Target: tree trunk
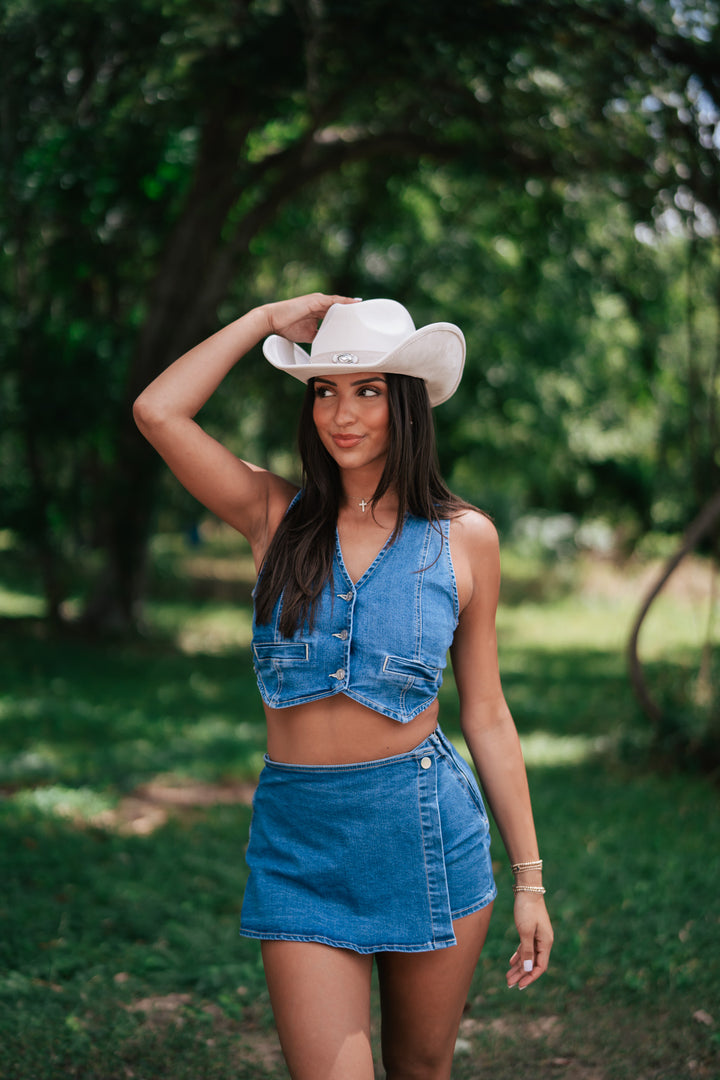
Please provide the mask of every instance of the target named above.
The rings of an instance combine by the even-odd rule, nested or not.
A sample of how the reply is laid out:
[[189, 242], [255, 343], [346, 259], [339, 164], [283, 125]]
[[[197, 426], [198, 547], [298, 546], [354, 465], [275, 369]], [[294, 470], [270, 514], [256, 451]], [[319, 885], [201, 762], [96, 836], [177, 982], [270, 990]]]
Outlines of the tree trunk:
[[235, 160], [246, 133], [236, 124], [235, 141], [229, 137], [229, 125], [219, 119], [227, 115], [220, 109], [206, 125], [194, 178], [185, 205], [185, 209], [168, 238], [148, 304], [148, 312], [128, 375], [126, 404], [118, 420], [115, 461], [108, 472], [105, 510], [97, 527], [106, 562], [81, 617], [81, 624], [99, 632], [134, 633], [141, 627], [148, 566], [148, 544], [151, 533], [156, 487], [162, 462], [136, 429], [132, 416], [132, 402], [140, 391], [169, 363], [197, 341], [213, 323], [214, 307], [198, 303], [199, 287], [218, 255], [221, 231], [237, 195]]
[[132, 419], [128, 417], [119, 436], [119, 461], [113, 474], [112, 503], [102, 527], [105, 560], [103, 569], [79, 621], [82, 627], [100, 633], [124, 635], [137, 632], [141, 628], [147, 580], [148, 558], [148, 543], [150, 539], [155, 491], [161, 461], [135, 429]]

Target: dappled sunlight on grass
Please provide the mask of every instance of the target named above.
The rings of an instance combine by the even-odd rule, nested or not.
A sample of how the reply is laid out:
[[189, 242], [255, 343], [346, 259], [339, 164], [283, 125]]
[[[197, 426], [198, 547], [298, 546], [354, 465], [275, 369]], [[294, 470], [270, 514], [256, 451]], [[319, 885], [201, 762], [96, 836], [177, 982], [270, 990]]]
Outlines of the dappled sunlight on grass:
[[633, 611], [632, 605], [603, 604], [599, 602], [588, 603], [580, 598], [567, 598], [548, 605], [529, 604], [519, 608], [500, 608], [497, 621], [501, 668], [503, 650], [517, 648], [524, 649], [531, 648], [539, 652], [553, 653], [574, 643], [588, 651], [623, 650]]
[[[589, 651], [624, 650], [642, 597], [613, 599], [581, 596], [561, 599], [549, 605], [529, 604], [519, 608], [500, 607], [498, 615], [499, 648], [530, 647], [539, 651], [553, 652], [574, 642]], [[684, 603], [672, 598], [659, 597], [649, 615], [641, 632], [641, 649], [649, 657], [670, 656], [676, 649], [698, 649], [702, 642], [707, 620], [707, 608], [696, 604]], [[720, 641], [720, 628], [715, 640]]]
[[548, 731], [535, 731], [521, 735], [521, 743], [524, 757], [528, 768], [575, 765], [586, 761], [607, 751], [611, 745], [611, 740], [607, 737], [592, 737], [580, 735], [557, 735]]
[[148, 643], [89, 643], [74, 637], [64, 641], [39, 637], [19, 631], [0, 640], [4, 658], [0, 723], [4, 751], [0, 757], [0, 783], [59, 783], [93, 787], [113, 784], [125, 792], [159, 773], [171, 772], [208, 780], [221, 776], [247, 777], [257, 773], [264, 746], [264, 719], [247, 651], [223, 656], [199, 654], [189, 658], [175, 648]]
[[256, 743], [258, 733], [257, 726], [242, 722], [233, 721], [225, 717], [217, 718], [210, 716], [202, 716], [184, 727], [183, 735], [194, 742], [199, 746], [212, 744], [218, 740], [231, 739], [239, 743]]
[[0, 616], [15, 618], [25, 617], [34, 618], [42, 617], [44, 610], [44, 603], [41, 597], [13, 589], [0, 585]]
[[156, 777], [123, 797], [86, 787], [70, 787], [58, 784], [23, 788], [7, 797], [7, 808], [20, 811], [20, 817], [30, 821], [33, 816], [62, 819], [80, 827], [85, 826], [117, 832], [121, 834], [145, 836], [166, 825], [172, 815], [181, 814], [186, 819], [193, 811], [221, 804], [250, 806], [256, 786], [254, 782], [206, 783], [189, 780], [181, 776], [171, 775]]
[[240, 648], [249, 648], [252, 636], [252, 623], [250, 611], [247, 606], [219, 604], [215, 603], [203, 607], [189, 603], [185, 604], [153, 602], [149, 604], [147, 613], [150, 626], [156, 631], [168, 636], [186, 655], [194, 655], [199, 653], [220, 654]]
[[[524, 759], [529, 769], [560, 767], [566, 767], [586, 762], [607, 752], [612, 746], [612, 740], [606, 736], [593, 737], [578, 735], [558, 735], [548, 731], [532, 731], [521, 736], [521, 742]], [[463, 740], [454, 736], [451, 741], [468, 762], [472, 764], [470, 755]]]
[[[26, 741], [20, 750], [16, 752], [6, 751], [0, 758], [0, 783], [30, 782], [39, 777], [59, 774], [62, 766], [62, 754], [56, 746], [38, 740]], [[0, 715], [0, 728], [6, 717], [15, 721], [15, 712], [7, 703], [5, 708]], [[8, 739], [2, 740], [7, 744]]]
[[115, 806], [117, 799], [86, 787], [73, 788], [60, 785], [53, 785], [18, 791], [10, 800], [21, 809], [31, 809], [45, 815], [71, 819], [77, 821], [91, 822]]
[[[682, 656], [683, 659], [688, 659], [701, 648], [707, 631], [708, 615], [708, 604], [681, 605], [669, 598], [660, 596], [654, 604], [643, 624], [640, 634], [639, 645], [640, 656], [649, 661]], [[715, 648], [720, 647], [720, 620], [716, 619], [713, 629], [713, 640]]]
[[[540, 652], [576, 646], [585, 650], [624, 650], [634, 621], [646, 591], [659, 574], [662, 564], [657, 560], [647, 564], [636, 562], [620, 568], [605, 560], [583, 558], [574, 563], [545, 566], [539, 560], [529, 564], [512, 553], [505, 559], [508, 578], [505, 586], [512, 599], [504, 603], [502, 593], [498, 619], [498, 636], [501, 650], [530, 647]], [[670, 655], [674, 650], [700, 649], [707, 625], [710, 590], [710, 568], [706, 560], [691, 557], [671, 578], [654, 604], [643, 626], [641, 641], [642, 650], [650, 658]], [[715, 639], [720, 644], [720, 620], [716, 620]], [[541, 589], [537, 582], [546, 582]]]

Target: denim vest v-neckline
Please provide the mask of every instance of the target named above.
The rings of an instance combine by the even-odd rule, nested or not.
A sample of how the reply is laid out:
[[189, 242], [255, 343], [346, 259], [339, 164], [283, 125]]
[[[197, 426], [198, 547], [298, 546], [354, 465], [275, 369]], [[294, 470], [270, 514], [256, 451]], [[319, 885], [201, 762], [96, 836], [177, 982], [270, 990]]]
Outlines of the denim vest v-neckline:
[[339, 531], [336, 524], [335, 534], [336, 546], [336, 558], [340, 572], [342, 573], [349, 585], [355, 590], [359, 588], [373, 572], [388, 550], [397, 531], [394, 528], [383, 545], [367, 568], [355, 582], [353, 580], [346, 566], [342, 552], [339, 535]]

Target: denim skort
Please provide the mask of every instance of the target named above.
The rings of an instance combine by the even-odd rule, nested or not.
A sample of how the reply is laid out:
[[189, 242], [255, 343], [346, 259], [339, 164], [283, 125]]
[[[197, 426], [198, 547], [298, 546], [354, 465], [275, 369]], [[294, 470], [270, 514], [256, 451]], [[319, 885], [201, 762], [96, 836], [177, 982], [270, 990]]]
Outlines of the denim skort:
[[250, 872], [243, 902], [240, 933], [247, 937], [315, 942], [367, 953], [386, 951], [415, 952], [445, 948], [456, 944], [452, 922], [490, 904], [496, 894], [490, 857], [489, 824], [484, 804], [472, 771], [439, 728], [411, 752], [383, 759], [342, 765], [298, 765], [266, 759], [255, 795], [247, 859]]

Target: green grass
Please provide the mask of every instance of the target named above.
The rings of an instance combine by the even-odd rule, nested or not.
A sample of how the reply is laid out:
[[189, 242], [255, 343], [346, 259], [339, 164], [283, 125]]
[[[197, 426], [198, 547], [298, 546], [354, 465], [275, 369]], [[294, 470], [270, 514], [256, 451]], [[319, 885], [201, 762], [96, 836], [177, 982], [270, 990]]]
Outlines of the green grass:
[[[33, 618], [39, 604], [31, 573], [9, 569], [0, 586], [0, 688], [0, 1076], [5, 1080], [116, 1080], [278, 1078], [285, 1076], [275, 1045], [257, 944], [237, 936], [250, 810], [246, 803], [167, 806], [152, 790], [242, 792], [261, 767], [264, 723], [248, 656], [247, 566], [226, 547], [187, 557], [173, 541], [159, 547], [150, 615], [156, 630], [146, 641], [124, 644], [49, 637]], [[454, 1078], [562, 1077], [566, 1080], [673, 1080], [720, 1077], [720, 844], [717, 789], [702, 777], [649, 771], [644, 757], [626, 753], [648, 735], [628, 687], [622, 649], [639, 594], [632, 579], [607, 590], [589, 587], [581, 565], [565, 575], [509, 558], [499, 633], [504, 686], [523, 738], [557, 939], [550, 973], [524, 995], [506, 990], [503, 973], [514, 944], [508, 870], [499, 840], [494, 847], [500, 895], [463, 1024]], [[648, 661], [664, 669], [697, 653], [697, 608], [681, 595], [664, 600], [642, 644]], [[452, 678], [442, 690], [443, 724], [452, 738], [459, 737]]]

